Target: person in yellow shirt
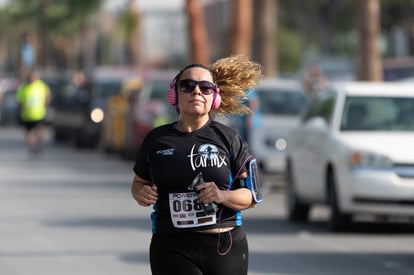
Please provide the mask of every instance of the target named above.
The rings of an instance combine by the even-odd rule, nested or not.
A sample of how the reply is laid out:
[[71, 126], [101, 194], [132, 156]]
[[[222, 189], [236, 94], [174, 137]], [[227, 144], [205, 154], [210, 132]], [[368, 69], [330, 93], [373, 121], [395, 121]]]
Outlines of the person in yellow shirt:
[[43, 140], [43, 123], [46, 116], [47, 107], [50, 103], [51, 99], [51, 94], [49, 86], [41, 80], [38, 71], [33, 70], [28, 73], [25, 81], [19, 86], [16, 96], [17, 101], [19, 105], [20, 117], [22, 123], [26, 130], [26, 143], [29, 153], [37, 153], [40, 151]]

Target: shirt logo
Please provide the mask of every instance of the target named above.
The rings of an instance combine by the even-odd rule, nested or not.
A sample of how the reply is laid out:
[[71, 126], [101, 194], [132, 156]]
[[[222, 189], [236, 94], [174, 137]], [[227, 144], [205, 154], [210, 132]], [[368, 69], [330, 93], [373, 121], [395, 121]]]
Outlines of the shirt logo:
[[218, 150], [216, 146], [211, 144], [205, 144], [200, 146], [198, 151], [200, 155], [204, 158], [211, 160], [212, 159], [217, 158], [218, 154]]
[[197, 153], [195, 152], [196, 148], [196, 145], [193, 145], [191, 152], [188, 156], [190, 158], [190, 162], [193, 170], [202, 167], [215, 167], [219, 168], [223, 166], [227, 166], [226, 159], [225, 161], [225, 156], [221, 155], [220, 154], [218, 149], [216, 145], [210, 144], [204, 144], [199, 147]]

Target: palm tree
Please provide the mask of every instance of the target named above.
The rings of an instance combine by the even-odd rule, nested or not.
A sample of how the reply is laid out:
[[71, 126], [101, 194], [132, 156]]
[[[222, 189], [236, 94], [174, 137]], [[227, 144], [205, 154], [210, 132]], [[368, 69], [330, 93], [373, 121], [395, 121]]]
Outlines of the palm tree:
[[121, 16], [120, 25], [121, 30], [123, 33], [123, 37], [125, 45], [125, 51], [126, 57], [128, 64], [133, 65], [138, 65], [139, 63], [139, 18], [139, 14], [134, 0], [129, 0], [126, 9]]
[[201, 4], [199, 0], [186, 0], [186, 10], [188, 17], [188, 26], [190, 42], [191, 60], [192, 63], [209, 64], [210, 60], [210, 53], [208, 45], [207, 33], [205, 23], [204, 16], [204, 12]]
[[[68, 63], [67, 59], [68, 55], [73, 55], [74, 50], [69, 48], [74, 44], [73, 39], [86, 22], [88, 17], [97, 11], [101, 4], [102, 0], [88, 0], [90, 1], [78, 0], [65, 1], [57, 0], [33, 0], [29, 1], [23, 0], [7, 1], [6, 5], [0, 9], [0, 18], [6, 20], [8, 28], [13, 30], [17, 34], [24, 31], [31, 34], [35, 41], [34, 49], [36, 54], [36, 60], [35, 65], [43, 66], [64, 64]], [[63, 44], [65, 49], [57, 48]]]
[[265, 76], [272, 77], [276, 77], [278, 74], [278, 70], [277, 65], [278, 61], [277, 56], [278, 49], [277, 48], [277, 38], [276, 40], [278, 26], [277, 25], [277, 18], [278, 0], [262, 0], [258, 1], [255, 1], [256, 16], [257, 18], [257, 42], [258, 48], [257, 50], [259, 63], [263, 65], [263, 72]]
[[358, 1], [359, 18], [358, 22], [359, 38], [359, 51], [358, 78], [359, 80], [374, 81], [383, 81], [381, 58], [378, 45], [378, 40], [380, 24], [380, 5], [379, 0], [365, 0], [363, 1]]
[[233, 12], [234, 10], [233, 19], [233, 27], [231, 48], [230, 50], [232, 54], [238, 54], [247, 55], [247, 56], [251, 55], [252, 39], [253, 12], [253, 4], [252, 0], [233, 0], [234, 5]]

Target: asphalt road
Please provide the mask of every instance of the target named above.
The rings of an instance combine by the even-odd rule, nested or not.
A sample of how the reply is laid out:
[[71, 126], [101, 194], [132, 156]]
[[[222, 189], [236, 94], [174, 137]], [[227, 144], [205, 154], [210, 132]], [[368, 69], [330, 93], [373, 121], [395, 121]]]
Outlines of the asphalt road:
[[[150, 274], [148, 259], [148, 249], [151, 233], [149, 216], [152, 209], [139, 207], [131, 198], [129, 191], [132, 175], [132, 164], [93, 150], [77, 150], [48, 141], [43, 154], [35, 158], [28, 157], [24, 147], [23, 131], [15, 128], [0, 128], [0, 275], [77, 275]], [[319, 207], [312, 212], [312, 222], [305, 224], [291, 224], [285, 220], [283, 186], [270, 175], [265, 175], [267, 183], [265, 201], [255, 208], [244, 211], [244, 219], [250, 247], [250, 275], [286, 274], [293, 275], [339, 275], [343, 274], [366, 275], [414, 274], [414, 226], [406, 223], [357, 223], [351, 232], [335, 234], [326, 231], [327, 208]]]

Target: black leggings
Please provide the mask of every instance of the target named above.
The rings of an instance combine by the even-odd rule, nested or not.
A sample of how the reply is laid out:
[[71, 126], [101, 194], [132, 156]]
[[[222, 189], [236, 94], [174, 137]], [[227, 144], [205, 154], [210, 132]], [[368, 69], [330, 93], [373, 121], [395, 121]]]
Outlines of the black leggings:
[[[248, 267], [248, 242], [244, 230], [239, 227], [231, 231], [218, 234], [196, 233], [191, 232], [172, 234], [155, 234], [152, 238], [150, 248], [150, 258], [152, 274], [157, 275], [183, 274], [190, 275], [227, 275], [232, 274], [243, 275], [247, 275]], [[220, 247], [216, 246], [220, 241]]]

